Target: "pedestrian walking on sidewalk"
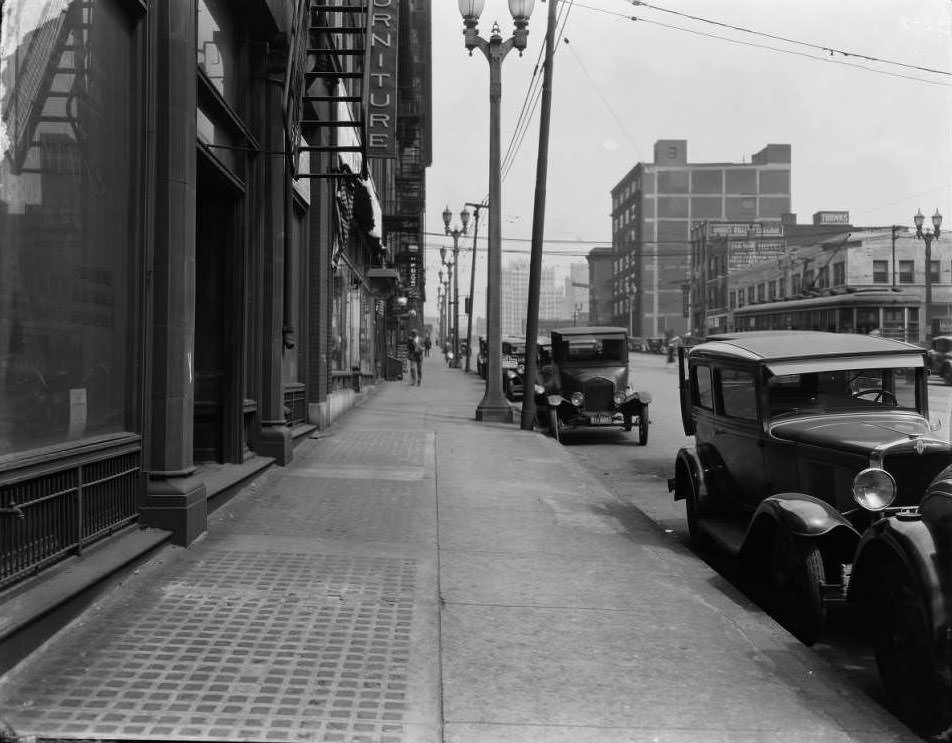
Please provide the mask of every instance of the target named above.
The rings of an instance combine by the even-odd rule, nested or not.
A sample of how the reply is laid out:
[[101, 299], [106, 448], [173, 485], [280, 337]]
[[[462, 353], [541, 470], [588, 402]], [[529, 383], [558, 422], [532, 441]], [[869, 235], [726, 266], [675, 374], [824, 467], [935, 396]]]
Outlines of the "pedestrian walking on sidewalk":
[[424, 345], [424, 356], [429, 357], [432, 344], [431, 338], [428, 334], [424, 340], [423, 347]]
[[422, 364], [423, 348], [417, 331], [414, 329], [410, 331], [407, 346], [407, 359], [410, 367], [411, 385], [420, 385], [422, 381]]

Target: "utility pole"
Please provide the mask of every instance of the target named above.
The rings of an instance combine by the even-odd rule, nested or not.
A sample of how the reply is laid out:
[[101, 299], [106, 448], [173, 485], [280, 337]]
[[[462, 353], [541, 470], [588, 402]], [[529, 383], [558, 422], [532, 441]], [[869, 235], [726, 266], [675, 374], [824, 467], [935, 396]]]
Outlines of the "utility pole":
[[548, 0], [548, 15], [545, 46], [543, 83], [542, 89], [536, 187], [534, 205], [526, 330], [526, 351], [523, 401], [520, 426], [522, 430], [533, 430], [536, 414], [535, 395], [534, 391], [537, 375], [537, 344], [545, 207], [553, 67], [555, 36], [557, 21], [557, 0]]

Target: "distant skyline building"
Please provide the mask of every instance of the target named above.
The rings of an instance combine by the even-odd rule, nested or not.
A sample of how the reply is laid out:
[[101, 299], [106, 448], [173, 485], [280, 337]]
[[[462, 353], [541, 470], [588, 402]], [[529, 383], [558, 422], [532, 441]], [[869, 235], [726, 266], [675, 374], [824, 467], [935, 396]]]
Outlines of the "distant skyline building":
[[567, 319], [571, 319], [578, 324], [589, 324], [589, 268], [587, 263], [577, 262], [569, 265], [569, 276], [564, 279], [564, 287], [563, 306], [561, 316]]
[[782, 215], [791, 211], [791, 148], [789, 144], [770, 144], [752, 156], [750, 163], [688, 163], [686, 139], [666, 139], [655, 142], [653, 163], [639, 162], [612, 190], [612, 323], [631, 327], [632, 334], [646, 336], [683, 333], [691, 329], [686, 300], [690, 278], [691, 226], [697, 222], [722, 219], [737, 222], [780, 222]]
[[[501, 329], [503, 335], [525, 335], [529, 279], [529, 263], [525, 261], [513, 261], [506, 266], [502, 272], [501, 301]], [[540, 287], [539, 320], [561, 319], [564, 302], [564, 290], [556, 284], [555, 267], [543, 265], [541, 270]]]

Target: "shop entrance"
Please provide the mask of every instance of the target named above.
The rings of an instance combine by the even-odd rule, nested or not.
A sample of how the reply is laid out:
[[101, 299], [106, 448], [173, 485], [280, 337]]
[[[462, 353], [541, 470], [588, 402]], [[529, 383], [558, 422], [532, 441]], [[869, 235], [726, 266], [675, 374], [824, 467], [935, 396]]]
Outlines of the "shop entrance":
[[199, 155], [196, 219], [194, 406], [193, 450], [195, 462], [241, 462], [241, 319], [243, 315], [241, 304], [241, 251], [237, 218], [240, 195], [215, 166]]

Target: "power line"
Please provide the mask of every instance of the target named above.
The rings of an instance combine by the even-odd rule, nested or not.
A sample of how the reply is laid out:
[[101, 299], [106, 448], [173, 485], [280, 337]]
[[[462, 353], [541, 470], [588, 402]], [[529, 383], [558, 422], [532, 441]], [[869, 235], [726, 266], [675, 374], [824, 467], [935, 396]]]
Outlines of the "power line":
[[821, 45], [759, 31], [677, 11], [653, 5], [642, 0], [625, 0], [632, 5], [646, 7], [654, 10], [737, 31], [818, 50], [822, 52], [827, 52], [831, 55], [839, 54], [845, 57], [852, 57], [869, 61], [901, 67], [939, 75], [952, 76], [949, 71], [926, 67], [855, 52], [849, 52], [827, 45]]
[[578, 7], [618, 17], [627, 20], [656, 26], [739, 45], [803, 57], [812, 61], [837, 64], [887, 76], [910, 80], [936, 86], [947, 87], [952, 87], [952, 83], [948, 83], [874, 68], [838, 59], [829, 59], [790, 49], [785, 49], [768, 45], [744, 41], [697, 30], [660, 22], [636, 16], [631, 16], [618, 12], [592, 6], [576, 3]]

